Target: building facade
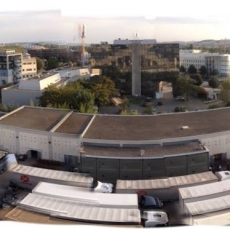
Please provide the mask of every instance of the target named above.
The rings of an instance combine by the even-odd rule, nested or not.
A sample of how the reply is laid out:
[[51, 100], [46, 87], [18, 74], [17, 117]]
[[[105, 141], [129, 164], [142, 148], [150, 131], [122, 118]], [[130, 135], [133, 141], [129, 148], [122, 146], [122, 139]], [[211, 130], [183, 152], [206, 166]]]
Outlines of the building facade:
[[[175, 43], [158, 43], [154, 40], [115, 40], [113, 44], [107, 44], [107, 43], [91, 45], [89, 48], [89, 51], [91, 55], [90, 59], [90, 63], [91, 67], [115, 66], [122, 72], [132, 72], [132, 95], [136, 96], [142, 94], [141, 89], [143, 83], [142, 74], [144, 72], [151, 73], [153, 78], [158, 77], [160, 73], [164, 73], [169, 72], [177, 74], [179, 65], [179, 44]], [[158, 82], [164, 79], [157, 80]]]
[[37, 73], [37, 67], [36, 58], [31, 58], [29, 54], [24, 54], [18, 53], [13, 50], [8, 50], [0, 52], [0, 85], [3, 85], [9, 83], [16, 83], [20, 81], [21, 79], [25, 78], [29, 78], [35, 76]]
[[192, 65], [198, 70], [202, 67], [200, 66], [205, 66], [207, 70], [207, 75], [210, 76], [213, 72], [215, 70], [217, 71], [217, 75], [220, 77], [226, 77], [230, 76], [230, 55], [226, 54], [212, 53], [205, 53], [200, 51], [196, 51], [190, 50], [192, 51], [185, 50], [181, 50], [180, 53], [180, 66], [184, 66], [187, 71], [190, 65]]
[[[90, 173], [95, 179], [106, 181], [114, 181], [117, 179], [139, 179], [158, 178], [183, 175], [203, 172], [208, 170], [209, 163], [213, 163], [225, 160], [230, 157], [230, 126], [228, 120], [230, 112], [229, 108], [183, 113], [148, 116], [116, 116], [85, 114], [81, 114], [68, 110], [23, 106], [12, 112], [1, 117], [0, 120], [0, 148], [16, 154], [27, 154], [28, 157], [59, 161], [76, 167], [80, 167], [82, 171]], [[189, 129], [181, 129], [181, 124], [187, 124]], [[222, 123], [213, 122], [218, 116]]]
[[4, 51], [0, 52], [0, 85], [3, 85], [9, 83], [15, 83], [22, 77], [22, 73], [21, 69], [22, 65], [22, 55], [21, 53], [17, 53], [13, 50], [6, 50], [8, 51]]
[[22, 79], [25, 78], [29, 78], [34, 77], [37, 73], [37, 62], [35, 57], [32, 58], [28, 53], [24, 54], [23, 53], [22, 62]]
[[39, 104], [39, 97], [43, 95], [42, 94], [45, 88], [52, 84], [52, 85], [56, 85], [58, 88], [60, 85], [64, 85], [67, 83], [67, 79], [61, 79], [61, 77], [59, 73], [49, 73], [51, 74], [41, 75], [37, 75], [30, 78], [21, 79], [19, 83], [2, 89], [1, 94], [2, 100], [2, 104], [9, 106], [17, 107], [25, 105], [30, 105], [31, 103], [35, 105]]

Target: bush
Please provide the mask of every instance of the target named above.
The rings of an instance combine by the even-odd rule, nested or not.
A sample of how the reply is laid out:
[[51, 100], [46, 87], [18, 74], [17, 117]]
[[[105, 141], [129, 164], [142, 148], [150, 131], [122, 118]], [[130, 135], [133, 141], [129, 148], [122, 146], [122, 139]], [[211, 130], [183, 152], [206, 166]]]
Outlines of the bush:
[[213, 76], [209, 79], [209, 83], [208, 81], [210, 87], [214, 88], [218, 88], [220, 84], [220, 83], [217, 77]]
[[197, 87], [197, 97], [201, 98], [205, 98], [206, 99], [208, 94], [206, 90], [202, 87]]
[[221, 107], [217, 104], [212, 104], [214, 105], [210, 105], [209, 104], [208, 109], [213, 109]]
[[175, 107], [174, 112], [185, 112], [186, 110], [187, 109], [183, 106], [179, 106], [181, 107]]

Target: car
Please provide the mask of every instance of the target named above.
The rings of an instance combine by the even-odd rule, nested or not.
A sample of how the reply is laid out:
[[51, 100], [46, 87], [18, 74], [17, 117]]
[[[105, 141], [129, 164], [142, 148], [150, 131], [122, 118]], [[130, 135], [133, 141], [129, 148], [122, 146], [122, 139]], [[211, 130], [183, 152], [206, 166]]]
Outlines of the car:
[[99, 181], [98, 180], [97, 185], [94, 189], [95, 192], [108, 193], [112, 193], [113, 189], [113, 184], [109, 183], [104, 183]]
[[169, 218], [167, 213], [163, 211], [153, 210], [146, 210], [142, 212], [141, 216], [141, 220], [144, 227], [157, 227], [168, 226], [169, 224]]
[[160, 101], [158, 101], [154, 103], [154, 105], [155, 107], [160, 106], [162, 106], [164, 104]]
[[146, 195], [141, 195], [139, 199], [139, 205], [140, 209], [144, 210], [147, 209], [161, 209], [163, 207], [163, 203], [161, 201], [158, 197], [154, 197]]
[[25, 154], [19, 154], [18, 159], [20, 161], [25, 161], [27, 159], [27, 155]]
[[182, 96], [179, 96], [175, 98], [175, 100], [184, 102], [185, 100], [186, 99]]
[[160, 101], [158, 101], [157, 104], [157, 106], [162, 106], [164, 104]]

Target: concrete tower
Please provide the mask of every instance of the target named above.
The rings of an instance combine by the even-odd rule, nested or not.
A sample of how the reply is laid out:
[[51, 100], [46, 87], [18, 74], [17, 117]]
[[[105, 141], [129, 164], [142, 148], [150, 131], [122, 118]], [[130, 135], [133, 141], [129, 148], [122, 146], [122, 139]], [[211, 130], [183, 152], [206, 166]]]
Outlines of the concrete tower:
[[138, 95], [141, 95], [141, 40], [133, 40], [132, 43], [132, 95], [134, 96]]

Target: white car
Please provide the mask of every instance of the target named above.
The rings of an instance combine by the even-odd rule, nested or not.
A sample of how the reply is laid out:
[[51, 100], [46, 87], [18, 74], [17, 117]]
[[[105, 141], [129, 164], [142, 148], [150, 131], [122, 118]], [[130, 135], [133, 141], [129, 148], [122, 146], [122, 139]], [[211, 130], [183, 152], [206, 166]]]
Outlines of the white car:
[[112, 193], [113, 189], [113, 184], [109, 183], [104, 183], [99, 181], [98, 180], [97, 185], [94, 189], [95, 192], [108, 193]]
[[163, 226], [167, 226], [169, 222], [168, 214], [166, 212], [162, 211], [154, 210], [155, 211], [146, 210], [141, 214], [141, 218], [143, 222], [145, 228], [146, 227], [152, 227]]

